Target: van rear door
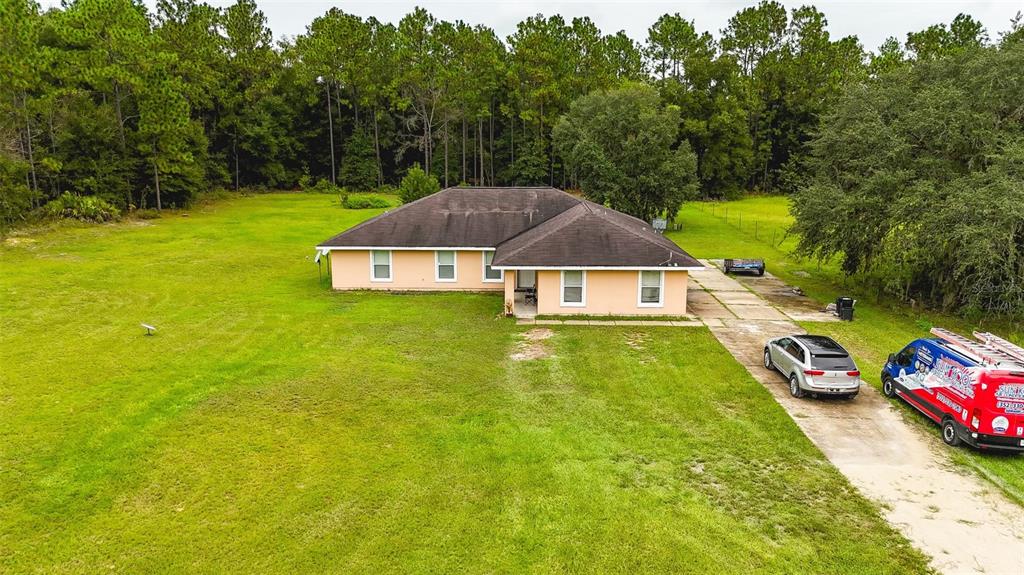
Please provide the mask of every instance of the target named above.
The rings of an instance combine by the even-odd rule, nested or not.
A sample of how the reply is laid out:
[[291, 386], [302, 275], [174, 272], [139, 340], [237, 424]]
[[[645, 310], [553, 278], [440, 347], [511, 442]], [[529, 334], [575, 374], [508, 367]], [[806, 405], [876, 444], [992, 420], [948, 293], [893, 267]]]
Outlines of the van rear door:
[[989, 401], [994, 415], [992, 421], [993, 433], [1015, 437], [1024, 437], [1024, 373], [1016, 372], [991, 372], [986, 382], [991, 394]]

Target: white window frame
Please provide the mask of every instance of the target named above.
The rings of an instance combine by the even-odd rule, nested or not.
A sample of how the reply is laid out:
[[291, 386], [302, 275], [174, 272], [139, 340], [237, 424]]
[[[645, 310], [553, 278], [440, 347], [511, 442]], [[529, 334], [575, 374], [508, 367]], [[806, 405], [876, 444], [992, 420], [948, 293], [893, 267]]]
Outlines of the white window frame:
[[657, 271], [660, 275], [659, 284], [659, 301], [655, 303], [642, 301], [643, 278], [643, 274], [654, 270], [637, 271], [638, 276], [637, 307], [664, 307], [665, 295], [665, 291], [664, 287], [665, 281], [665, 271]]
[[[454, 250], [435, 250], [435, 282], [440, 283], [453, 283], [457, 282], [458, 272], [457, 256], [458, 252]], [[453, 270], [453, 277], [450, 279], [443, 279], [439, 277], [439, 265], [440, 267], [439, 254], [442, 252], [451, 252], [453, 255], [453, 260], [452, 264]]]
[[[587, 272], [584, 270], [562, 270], [560, 273], [560, 293], [559, 298], [561, 307], [585, 307], [587, 298]], [[564, 300], [565, 290], [565, 275], [566, 271], [579, 271], [581, 274], [581, 302], [567, 302]]]
[[499, 269], [492, 268], [492, 270], [499, 272], [499, 278], [487, 278], [487, 257], [489, 253], [493, 259], [494, 251], [482, 251], [482, 283], [504, 283], [504, 271]]
[[[389, 283], [393, 281], [393, 265], [392, 250], [369, 250], [370, 281], [376, 283]], [[383, 252], [388, 254], [388, 278], [375, 278], [375, 265], [373, 256], [375, 252]]]

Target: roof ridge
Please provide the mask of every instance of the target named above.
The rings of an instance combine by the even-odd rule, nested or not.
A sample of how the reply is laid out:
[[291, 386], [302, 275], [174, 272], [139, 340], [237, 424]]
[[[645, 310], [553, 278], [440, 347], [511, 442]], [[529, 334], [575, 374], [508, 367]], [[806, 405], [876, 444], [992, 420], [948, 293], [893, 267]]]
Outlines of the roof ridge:
[[[551, 230], [543, 230], [542, 228], [558, 219], [564, 215], [583, 205], [580, 201], [577, 205], [565, 210], [558, 214], [509, 238], [495, 246], [496, 249], [505, 244], [527, 233], [535, 230], [539, 230], [540, 235], [521, 246], [510, 252], [506, 257], [510, 257], [544, 239], [562, 228], [553, 226]], [[570, 223], [582, 217], [582, 213], [569, 218], [566, 223]]]
[[[646, 234], [637, 233], [637, 231], [615, 221], [613, 218], [604, 218], [612, 225], [618, 228], [623, 229], [642, 239], [650, 244], [654, 244], [656, 246], [668, 249], [662, 244], [646, 236]], [[622, 214], [625, 216], [632, 218], [629, 214], [626, 214], [601, 206], [606, 210], [615, 214]], [[643, 223], [643, 221], [639, 218], [634, 218], [637, 221]], [[675, 244], [674, 240], [672, 244]]]
[[[671, 254], [676, 253], [661, 242], [657, 242], [652, 238], [648, 238], [646, 234], [641, 234], [634, 230], [618, 222], [613, 218], [605, 216], [597, 212], [592, 212], [603, 218], [613, 225], [629, 233], [645, 242], [661, 248], [667, 251]], [[635, 219], [642, 224], [646, 225], [643, 221], [622, 212], [619, 212], [603, 206], [599, 206], [615, 214], [621, 214], [631, 218]], [[668, 240], [681, 252], [683, 251], [677, 244]], [[672, 259], [671, 255], [666, 261], [666, 263]], [[664, 236], [658, 236], [664, 239]]]

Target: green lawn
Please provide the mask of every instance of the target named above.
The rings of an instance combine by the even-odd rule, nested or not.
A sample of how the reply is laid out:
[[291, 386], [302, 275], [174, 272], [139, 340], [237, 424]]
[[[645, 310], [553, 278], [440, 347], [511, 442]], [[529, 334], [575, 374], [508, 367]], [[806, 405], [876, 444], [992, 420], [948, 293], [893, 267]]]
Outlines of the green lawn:
[[[768, 271], [805, 290], [824, 304], [841, 295], [851, 295], [858, 298], [854, 322], [830, 323], [804, 323], [803, 327], [809, 331], [830, 335], [844, 344], [854, 353], [866, 381], [880, 388], [880, 373], [887, 356], [918, 337], [930, 337], [928, 330], [933, 326], [945, 327], [968, 334], [974, 329], [1003, 334], [1019, 343], [1024, 343], [1024, 326], [1004, 320], [981, 320], [972, 322], [945, 314], [912, 310], [875, 293], [866, 293], [856, 280], [844, 277], [833, 261], [819, 266], [815, 261], [798, 259], [791, 253], [796, 241], [791, 236], [780, 247], [772, 245], [772, 235], [763, 230], [787, 227], [791, 221], [787, 198], [759, 196], [732, 202], [686, 204], [677, 220], [682, 224], [682, 231], [668, 234], [678, 243], [697, 257], [708, 258], [741, 257], [764, 257]], [[1024, 504], [1024, 456], [985, 454], [965, 448], [948, 451], [953, 460], [974, 469], [998, 485], [1019, 502]], [[929, 420], [901, 402], [909, 418], [920, 423], [939, 441], [938, 431]], [[784, 234], [776, 233], [776, 241]]]
[[[925, 560], [890, 529], [799, 431], [778, 405], [702, 328], [560, 328], [544, 344], [551, 358], [517, 362], [509, 360], [526, 328], [496, 317], [503, 305], [496, 295], [396, 295], [331, 292], [318, 283], [313, 244], [377, 212], [341, 210], [332, 196], [277, 194], [227, 201], [151, 222], [65, 228], [6, 241], [0, 251], [0, 572], [477, 572], [908, 573], [925, 571]], [[155, 323], [158, 335], [146, 338], [139, 322]]]

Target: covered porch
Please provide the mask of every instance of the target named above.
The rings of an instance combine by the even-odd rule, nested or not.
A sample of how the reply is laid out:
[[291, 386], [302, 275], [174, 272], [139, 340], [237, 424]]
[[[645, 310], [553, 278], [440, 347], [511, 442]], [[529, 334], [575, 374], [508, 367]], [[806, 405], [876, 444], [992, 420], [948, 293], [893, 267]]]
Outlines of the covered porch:
[[532, 319], [536, 317], [538, 308], [537, 297], [536, 270], [504, 270], [506, 313], [520, 319]]

